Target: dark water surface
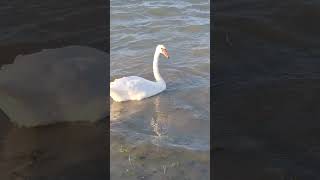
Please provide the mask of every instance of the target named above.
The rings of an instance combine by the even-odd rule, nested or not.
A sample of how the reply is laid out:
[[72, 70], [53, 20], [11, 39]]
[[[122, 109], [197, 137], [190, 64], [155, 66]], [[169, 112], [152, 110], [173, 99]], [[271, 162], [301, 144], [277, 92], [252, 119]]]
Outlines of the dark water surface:
[[212, 86], [214, 101], [212, 103], [214, 110], [212, 118], [213, 126], [212, 130], [214, 147], [214, 180], [227, 179], [295, 179], [320, 179], [320, 93], [320, 26], [318, 22], [320, 17], [320, 1], [274, 1], [244, 0], [220, 1], [216, 0], [214, 5], [213, 20], [214, 24], [212, 58], [214, 77]]

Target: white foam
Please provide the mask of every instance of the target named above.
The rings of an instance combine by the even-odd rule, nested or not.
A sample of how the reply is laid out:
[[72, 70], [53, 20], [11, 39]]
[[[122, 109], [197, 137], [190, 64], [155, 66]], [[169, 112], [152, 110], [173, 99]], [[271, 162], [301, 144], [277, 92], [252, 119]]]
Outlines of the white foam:
[[50, 124], [57, 122], [68, 121], [95, 121], [104, 118], [107, 114], [107, 101], [110, 97], [106, 94], [107, 86], [106, 72], [107, 73], [106, 65], [110, 56], [106, 53], [93, 48], [77, 46], [69, 46], [62, 48], [43, 50], [37, 53], [17, 56], [13, 64], [3, 66], [0, 71], [0, 108], [7, 114], [11, 121], [18, 125], [27, 127]]

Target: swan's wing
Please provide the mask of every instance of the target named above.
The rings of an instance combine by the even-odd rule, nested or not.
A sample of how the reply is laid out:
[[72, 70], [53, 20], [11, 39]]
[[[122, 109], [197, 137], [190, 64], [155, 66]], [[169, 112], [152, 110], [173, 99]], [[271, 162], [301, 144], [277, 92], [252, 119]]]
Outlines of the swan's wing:
[[141, 91], [148, 91], [151, 87], [151, 89], [155, 87], [155, 82], [153, 82], [137, 76], [128, 76], [130, 77], [125, 77], [114, 80], [116, 81], [111, 82], [110, 87], [113, 89], [124, 91], [136, 91], [134, 92]]

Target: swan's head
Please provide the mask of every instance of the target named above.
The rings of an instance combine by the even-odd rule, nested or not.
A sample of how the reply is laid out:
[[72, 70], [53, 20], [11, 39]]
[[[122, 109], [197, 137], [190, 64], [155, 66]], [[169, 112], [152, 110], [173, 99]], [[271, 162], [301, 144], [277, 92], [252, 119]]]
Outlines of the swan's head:
[[156, 49], [158, 52], [168, 59], [169, 59], [169, 55], [167, 50], [165, 46], [163, 45], [158, 45]]

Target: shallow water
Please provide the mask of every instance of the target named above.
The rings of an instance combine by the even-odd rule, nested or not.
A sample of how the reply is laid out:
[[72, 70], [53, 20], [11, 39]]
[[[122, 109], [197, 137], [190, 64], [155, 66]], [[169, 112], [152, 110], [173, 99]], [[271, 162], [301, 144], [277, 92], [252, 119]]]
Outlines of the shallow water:
[[164, 44], [169, 51], [170, 59], [161, 58], [159, 66], [160, 72], [167, 84], [167, 90], [158, 95], [141, 101], [119, 103], [111, 101], [111, 133], [126, 135], [131, 141], [148, 142], [165, 146], [174, 146], [197, 150], [209, 150], [209, 97], [209, 82], [210, 78], [209, 57], [210, 50], [209, 46], [209, 6], [208, 1], [168, 1], [164, 2], [152, 1], [145, 2], [141, 1], [111, 1], [111, 81], [120, 77], [134, 75], [143, 77], [147, 79], [154, 80], [152, 68], [153, 55], [157, 44]]

